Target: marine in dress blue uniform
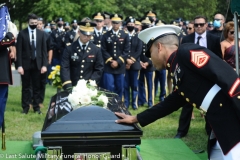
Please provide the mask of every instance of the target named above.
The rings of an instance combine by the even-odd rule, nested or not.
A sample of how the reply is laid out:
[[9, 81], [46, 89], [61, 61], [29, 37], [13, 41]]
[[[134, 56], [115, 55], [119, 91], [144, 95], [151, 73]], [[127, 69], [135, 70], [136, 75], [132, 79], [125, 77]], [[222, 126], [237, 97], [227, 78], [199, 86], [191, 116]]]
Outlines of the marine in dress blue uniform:
[[72, 86], [76, 85], [79, 79], [91, 80], [95, 80], [97, 84], [100, 82], [100, 79], [102, 75], [103, 69], [103, 61], [101, 51], [96, 45], [90, 42], [90, 40], [94, 30], [93, 27], [97, 25], [96, 24], [91, 22], [79, 22], [79, 39], [76, 41], [72, 43], [72, 45], [66, 47], [65, 51], [64, 51], [62, 60], [60, 73], [63, 87], [66, 90], [70, 90]]
[[76, 34], [78, 34], [78, 29], [77, 20], [74, 20], [71, 22], [72, 30], [70, 30], [70, 31], [66, 33], [65, 38], [65, 45], [68, 46], [73, 43], [74, 37], [75, 39]]
[[135, 19], [131, 16], [127, 18], [126, 22], [126, 26], [127, 28], [130, 41], [129, 43], [130, 47], [129, 53], [127, 57], [126, 64], [126, 69], [124, 87], [124, 103], [127, 108], [129, 107], [130, 103], [130, 88], [131, 90], [131, 95], [132, 107], [133, 109], [137, 109], [138, 107], [137, 103], [138, 89], [138, 83], [139, 71], [141, 68], [140, 61], [140, 57], [142, 50], [142, 41], [138, 38], [138, 34], [134, 32], [136, 31], [134, 29]]
[[1, 63], [0, 72], [0, 111], [0, 128], [2, 127], [4, 116], [5, 109], [8, 96], [8, 85], [14, 84], [13, 83], [12, 79], [11, 64], [11, 59], [9, 55], [9, 52], [8, 47], [16, 45], [15, 44], [15, 39], [13, 34], [9, 32], [8, 32], [2, 40], [1, 38], [0, 45], [0, 65]]
[[[139, 83], [138, 104], [139, 106], [143, 106], [146, 102], [148, 105], [148, 107], [152, 107], [154, 103], [154, 73], [155, 69], [150, 58], [146, 57], [145, 54], [147, 48], [145, 43], [143, 43], [141, 56], [140, 57], [140, 62], [142, 66], [144, 66], [140, 71], [139, 79]], [[142, 24], [142, 30], [149, 28], [150, 24], [151, 26], [151, 20], [150, 22], [149, 17], [145, 17], [147, 18], [143, 18], [141, 22]], [[147, 86], [147, 88], [144, 87]], [[145, 80], [146, 78], [146, 82]]]
[[112, 91], [118, 94], [120, 99], [122, 99], [123, 92], [124, 88], [124, 82], [125, 66], [127, 57], [129, 53], [129, 38], [128, 34], [124, 31], [119, 29], [122, 21], [122, 16], [117, 14], [113, 14], [115, 15], [111, 15], [111, 18], [113, 26], [112, 30], [109, 31], [103, 35], [101, 44], [101, 48], [103, 56], [104, 62], [103, 84], [103, 88], [108, 89], [106, 90]]
[[[118, 120], [117, 123], [123, 122], [132, 123], [139, 122], [141, 126], [145, 126], [160, 118], [164, 117], [177, 110], [184, 105], [189, 104], [205, 112], [207, 121], [211, 125], [212, 132], [209, 136], [209, 143], [208, 152], [209, 158], [213, 155], [214, 151], [212, 147], [218, 147], [222, 151], [218, 155], [221, 159], [236, 160], [240, 159], [239, 147], [240, 149], [240, 79], [238, 74], [226, 63], [220, 59], [217, 55], [206, 48], [192, 43], [186, 43], [178, 47], [176, 35], [180, 32], [180, 28], [176, 26], [164, 25], [166, 26], [161, 26], [155, 27], [139, 34], [139, 38], [149, 45], [147, 55], [150, 56], [150, 51], [155, 65], [159, 68], [166, 68], [171, 74], [174, 86], [174, 91], [162, 102], [136, 116], [128, 116], [121, 113], [115, 113], [125, 119]], [[170, 47], [164, 46], [164, 42]], [[171, 38], [171, 42], [167, 40]], [[161, 56], [158, 59], [157, 56]]]

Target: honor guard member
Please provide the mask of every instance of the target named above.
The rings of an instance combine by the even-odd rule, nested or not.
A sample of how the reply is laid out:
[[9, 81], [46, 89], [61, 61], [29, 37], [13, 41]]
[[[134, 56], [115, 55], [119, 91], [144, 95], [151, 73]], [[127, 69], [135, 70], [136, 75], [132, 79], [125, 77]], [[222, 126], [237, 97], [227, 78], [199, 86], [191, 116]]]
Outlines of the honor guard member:
[[51, 31], [52, 31], [56, 29], [56, 23], [53, 21], [51, 21], [50, 25]]
[[[160, 70], [155, 70], [154, 89], [155, 87], [155, 97], [157, 96], [158, 92], [158, 84], [160, 84], [160, 91], [159, 100], [160, 102], [164, 101], [164, 99], [166, 95], [166, 90], [165, 86], [166, 82], [166, 69], [162, 69]], [[165, 25], [161, 20], [158, 20], [157, 24], [156, 22], [156, 26], [160, 26]]]
[[176, 18], [175, 21], [177, 24], [178, 22], [178, 25], [181, 29], [181, 31], [184, 36], [187, 35], [187, 31], [186, 28], [183, 27], [183, 23], [184, 23], [183, 19], [179, 17], [180, 18]]
[[118, 94], [120, 99], [122, 99], [123, 92], [124, 88], [124, 76], [126, 68], [125, 68], [127, 56], [128, 56], [130, 48], [129, 47], [129, 38], [128, 33], [120, 29], [121, 24], [122, 20], [122, 16], [117, 14], [115, 14], [110, 17], [112, 21], [113, 26], [112, 30], [109, 31], [103, 35], [102, 40], [101, 46], [104, 62], [103, 84], [103, 88], [108, 89], [106, 90], [112, 91]]
[[156, 25], [157, 18], [157, 16], [156, 12], [150, 11], [148, 11], [148, 13], [147, 11], [145, 15], [148, 17], [153, 19], [153, 23], [152, 21], [151, 25], [154, 26]]
[[[140, 61], [140, 57], [142, 50], [142, 41], [138, 38], [138, 34], [135, 31], [135, 20], [132, 16], [128, 17], [126, 21], [126, 25], [130, 41], [129, 43], [130, 47], [130, 48], [126, 61], [126, 69], [124, 87], [124, 103], [127, 108], [129, 107], [130, 103], [130, 96], [131, 98], [132, 106], [133, 109], [137, 109], [138, 108], [137, 104], [138, 88], [138, 83], [139, 71], [141, 68]], [[130, 95], [130, 88], [131, 90], [131, 96]]]
[[77, 20], [73, 20], [71, 23], [72, 27], [72, 31], [71, 29], [70, 31], [66, 33], [65, 38], [65, 42], [66, 46], [68, 46], [72, 44], [76, 35], [77, 33], [78, 35], [78, 27]]
[[64, 24], [64, 28], [65, 32], [71, 31], [70, 30], [70, 26], [68, 22], [65, 22]]
[[212, 131], [209, 137], [208, 155], [209, 159], [224, 160], [239, 160], [240, 158], [240, 108], [240, 79], [238, 74], [233, 69], [233, 68], [221, 59], [214, 53], [207, 48], [191, 43], [187, 43], [179, 45], [178, 40], [176, 35], [180, 32], [180, 27], [169, 25], [157, 26], [142, 32], [139, 34], [139, 38], [147, 44], [148, 48], [146, 55], [151, 57], [154, 65], [158, 69], [166, 69], [171, 73], [175, 89], [163, 102], [159, 103], [153, 107], [140, 113], [135, 116], [126, 115], [122, 113], [116, 113], [116, 115], [124, 118], [116, 120], [117, 123], [140, 123], [141, 126], [145, 126], [153, 122], [170, 114], [186, 104], [191, 104], [192, 106], [204, 111], [206, 115], [207, 122], [210, 124]]
[[58, 28], [52, 31], [51, 36], [51, 40], [53, 47], [53, 53], [52, 66], [60, 65], [61, 60], [63, 51], [65, 47], [65, 42], [64, 44], [65, 39], [65, 35], [66, 33], [64, 28], [63, 27], [63, 20], [62, 18], [58, 18], [56, 22], [58, 27]]
[[[11, 63], [11, 59], [15, 58], [15, 53], [8, 48], [11, 48], [13, 45], [15, 48], [15, 40], [14, 35], [10, 32], [8, 32], [5, 36], [3, 35], [0, 36], [0, 65], [1, 63], [0, 72], [1, 76], [0, 77], [0, 128], [2, 127], [4, 116], [5, 109], [8, 96], [8, 87], [9, 83], [11, 86], [13, 83], [12, 78]], [[2, 7], [2, 5], [0, 8], [2, 11], [5, 6]]]
[[104, 28], [106, 31], [110, 31], [112, 29], [112, 25], [111, 18], [110, 19], [111, 14], [107, 12], [104, 12], [105, 17], [104, 22]]
[[92, 38], [92, 42], [98, 47], [100, 48], [101, 46], [102, 35], [106, 33], [107, 30], [103, 28], [104, 24], [105, 15], [102, 13], [98, 12], [98, 13], [93, 14], [92, 18], [96, 24], [96, 27], [94, 27], [94, 33]]
[[90, 40], [92, 35], [94, 31], [94, 26], [95, 28], [96, 24], [91, 22], [79, 22], [79, 30], [78, 32], [79, 36], [78, 40], [72, 43], [72, 45], [66, 47], [64, 51], [63, 56], [61, 63], [61, 70], [60, 72], [62, 83], [64, 90], [71, 90], [72, 86], [76, 85], [79, 79], [91, 80], [95, 80], [97, 84], [100, 82], [100, 79], [102, 75], [103, 69], [103, 61], [101, 51], [97, 46], [90, 42]]
[[135, 32], [138, 33], [142, 30], [142, 25], [140, 20], [139, 19], [135, 19]]
[[[181, 42], [182, 38], [188, 34], [185, 34], [185, 30], [184, 32], [181, 27], [181, 31], [182, 32], [178, 33], [179, 42]], [[172, 20], [170, 24], [177, 26], [181, 26], [180, 23], [180, 21], [178, 20], [173, 20], [173, 22]]]
[[[142, 67], [141, 71], [140, 69], [139, 83], [138, 102], [138, 106], [142, 106], [146, 103], [147, 103], [149, 108], [153, 106], [154, 102], [154, 73], [155, 69], [152, 63], [151, 58], [149, 58], [145, 56], [146, 49], [146, 45], [147, 44], [143, 43], [142, 51], [140, 59], [141, 60], [140, 63]], [[143, 18], [141, 22], [142, 24], [142, 30], [144, 30], [150, 27], [151, 26], [151, 22], [148, 16], [147, 18]], [[147, 89], [145, 89], [145, 86], [147, 86]], [[147, 85], [144, 84], [148, 83], [147, 84]], [[146, 78], [146, 82], [145, 80]]]

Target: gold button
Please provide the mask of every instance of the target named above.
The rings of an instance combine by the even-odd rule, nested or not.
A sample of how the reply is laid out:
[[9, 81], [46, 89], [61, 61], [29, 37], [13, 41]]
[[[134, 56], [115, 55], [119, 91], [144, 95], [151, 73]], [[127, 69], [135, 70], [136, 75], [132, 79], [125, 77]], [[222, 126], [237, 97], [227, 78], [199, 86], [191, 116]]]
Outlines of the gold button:
[[85, 60], [82, 60], [82, 62], [85, 62]]
[[181, 81], [180, 77], [178, 80]]
[[81, 72], [82, 73], [83, 73], [82, 69]]
[[113, 43], [116, 44], [116, 42]]
[[84, 65], [81, 65], [82, 68], [84, 68]]
[[220, 107], [222, 107], [222, 103], [220, 103]]
[[116, 48], [116, 46], [113, 47]]
[[171, 64], [167, 63], [167, 67], [170, 67], [170, 65]]
[[113, 51], [116, 52], [116, 50]]
[[82, 78], [82, 76], [79, 77]]
[[190, 101], [189, 98], [186, 98], [186, 101], [189, 102]]
[[196, 104], [195, 103], [191, 104], [194, 106], [192, 107], [196, 107]]
[[142, 50], [145, 52], [145, 49]]
[[176, 89], [178, 89], [178, 86], [175, 86]]
[[240, 96], [236, 97], [239, 99], [240, 99]]
[[175, 74], [171, 73], [171, 77], [172, 76]]
[[185, 93], [181, 92], [181, 95], [184, 96], [184, 94]]
[[116, 54], [113, 55], [116, 56]]

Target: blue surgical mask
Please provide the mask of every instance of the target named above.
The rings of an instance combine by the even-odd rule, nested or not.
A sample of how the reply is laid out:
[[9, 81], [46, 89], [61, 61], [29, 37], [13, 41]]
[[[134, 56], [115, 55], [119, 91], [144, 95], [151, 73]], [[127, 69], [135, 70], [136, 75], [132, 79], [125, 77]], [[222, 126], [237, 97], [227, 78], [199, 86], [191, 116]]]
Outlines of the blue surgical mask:
[[221, 22], [217, 20], [214, 20], [213, 26], [215, 27], [213, 28], [220, 28], [221, 26]]
[[47, 33], [51, 32], [51, 29], [50, 28], [46, 28], [43, 30]]

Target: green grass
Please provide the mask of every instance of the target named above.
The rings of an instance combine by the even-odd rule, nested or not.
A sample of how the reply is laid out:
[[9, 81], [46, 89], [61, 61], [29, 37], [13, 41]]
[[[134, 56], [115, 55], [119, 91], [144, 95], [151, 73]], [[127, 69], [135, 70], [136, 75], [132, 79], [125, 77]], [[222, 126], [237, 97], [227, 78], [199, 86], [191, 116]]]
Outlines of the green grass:
[[[33, 113], [33, 110], [30, 110], [28, 114], [26, 115], [21, 114], [22, 109], [21, 104], [21, 87], [9, 87], [9, 96], [6, 108], [5, 116], [6, 132], [6, 140], [32, 140], [32, 136], [34, 132], [41, 130], [43, 124], [50, 99], [56, 92], [56, 89], [51, 86], [47, 85], [46, 93], [45, 98], [44, 105], [45, 107], [41, 109], [44, 115], [40, 115]], [[143, 139], [152, 138], [161, 138], [159, 139], [173, 138], [177, 131], [178, 125], [178, 121], [181, 109], [172, 114], [153, 123], [143, 128], [142, 127], [143, 133]], [[190, 149], [195, 150], [202, 149], [206, 150], [207, 146], [207, 136], [204, 129], [205, 123], [204, 119], [200, 115], [199, 111], [194, 109], [195, 119], [191, 123], [190, 129], [188, 135], [182, 139]], [[130, 109], [130, 111], [134, 116], [138, 113], [147, 109], [147, 106], [139, 107], [138, 111]]]

